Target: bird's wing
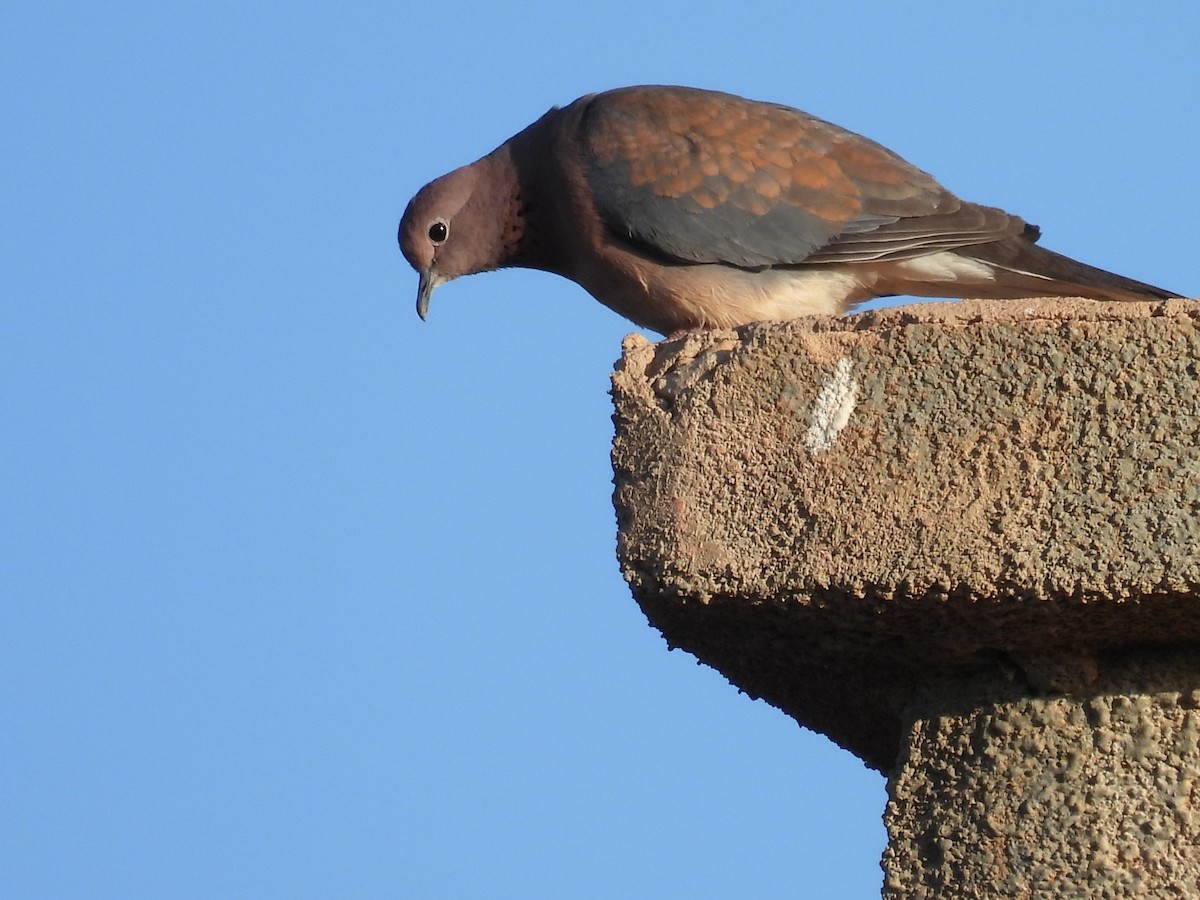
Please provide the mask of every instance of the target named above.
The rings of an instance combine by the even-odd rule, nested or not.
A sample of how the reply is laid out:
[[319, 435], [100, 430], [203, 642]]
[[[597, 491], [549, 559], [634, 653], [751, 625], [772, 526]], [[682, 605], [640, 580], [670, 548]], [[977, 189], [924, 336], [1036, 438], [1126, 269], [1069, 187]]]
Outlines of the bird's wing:
[[650, 86], [617, 90], [592, 97], [580, 120], [579, 144], [585, 167], [584, 176], [597, 211], [611, 233], [671, 260], [748, 267], [895, 259], [991, 241], [1022, 232], [1026, 224], [1000, 210], [961, 202], [925, 173], [873, 141], [788, 107], [684, 88]]

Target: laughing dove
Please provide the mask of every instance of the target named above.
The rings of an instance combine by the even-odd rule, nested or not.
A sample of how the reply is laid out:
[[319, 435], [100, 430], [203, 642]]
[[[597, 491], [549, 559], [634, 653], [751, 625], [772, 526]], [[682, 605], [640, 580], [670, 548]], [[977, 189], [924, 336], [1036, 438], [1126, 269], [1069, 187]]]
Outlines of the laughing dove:
[[961, 201], [925, 173], [869, 139], [789, 107], [685, 87], [641, 86], [590, 95], [548, 113], [485, 157], [427, 184], [409, 203], [398, 230], [401, 249], [420, 277], [416, 311], [424, 318], [433, 289], [458, 276], [514, 266], [550, 271], [571, 279], [620, 315], [665, 335], [815, 314], [839, 314], [870, 298], [893, 295], [1011, 299], [1040, 296], [1077, 296], [1105, 300], [1167, 299], [1179, 295], [1086, 265], [1035, 245], [1040, 229], [999, 209]]

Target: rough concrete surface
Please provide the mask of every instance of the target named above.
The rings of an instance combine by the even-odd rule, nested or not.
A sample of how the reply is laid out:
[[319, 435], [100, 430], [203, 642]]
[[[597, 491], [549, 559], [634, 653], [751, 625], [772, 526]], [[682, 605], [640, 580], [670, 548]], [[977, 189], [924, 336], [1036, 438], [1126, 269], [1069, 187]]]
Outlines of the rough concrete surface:
[[[1165, 685], [1148, 694], [1123, 681], [1130, 653], [1170, 654], [1169, 648], [1200, 647], [1200, 440], [1200, 302], [1112, 303], [1060, 300], [935, 304], [698, 334], [656, 345], [632, 336], [614, 375], [616, 503], [621, 563], [638, 603], [671, 644], [692, 652], [751, 695], [764, 698], [890, 775], [888, 887], [897, 896], [992, 896], [936, 886], [935, 869], [961, 881], [964, 873], [923, 829], [933, 818], [970, 841], [968, 821], [1004, 829], [1003, 813], [945, 818], [948, 807], [1004, 785], [1005, 797], [1069, 804], [1064, 809], [1012, 817], [1032, 843], [1038, 828], [1101, 828], [1108, 843], [1087, 857], [1166, 875], [1168, 858], [1148, 849], [1138, 864], [1100, 817], [1101, 806], [1133, 815], [1132, 821], [1200, 857], [1194, 825], [1165, 812], [1151, 817], [1144, 785], [1189, 773], [1160, 797], [1187, 806], [1196, 765], [1192, 699], [1200, 683], [1200, 666], [1153, 673]], [[1122, 723], [1126, 700], [1140, 712], [1127, 740], [1181, 749], [1149, 776], [1144, 757], [1098, 749], [1125, 746], [1126, 731], [1103, 739], [1089, 716]], [[1007, 859], [1015, 897], [1052, 868], [1014, 850]], [[1091, 791], [1072, 795], [1045, 786], [1074, 776], [1091, 779]], [[941, 707], [961, 684], [978, 690], [971, 703]], [[1113, 799], [1126, 789], [1140, 791], [1138, 805]], [[1011, 748], [992, 728], [1025, 742]]]
[[890, 840], [883, 859], [885, 898], [1065, 897], [1092, 898], [1196, 897], [1200, 889], [1200, 650], [1177, 651], [1157, 649], [1106, 654], [1104, 675], [1085, 692], [1032, 697], [1012, 681], [985, 673], [949, 681], [936, 679], [924, 685], [911, 706], [911, 726], [889, 784], [889, 799], [884, 817]]

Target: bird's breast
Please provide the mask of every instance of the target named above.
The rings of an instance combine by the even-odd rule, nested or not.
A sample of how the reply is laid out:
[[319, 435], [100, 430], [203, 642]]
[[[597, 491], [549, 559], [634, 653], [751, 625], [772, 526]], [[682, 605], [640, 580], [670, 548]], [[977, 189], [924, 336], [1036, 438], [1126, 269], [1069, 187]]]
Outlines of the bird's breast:
[[602, 263], [579, 273], [575, 280], [604, 305], [640, 325], [665, 334], [700, 328], [730, 328], [758, 321], [786, 320], [813, 314], [840, 314], [853, 304], [874, 295], [874, 280], [871, 271], [861, 266], [836, 265], [748, 270], [718, 264], [674, 265], [643, 257], [635, 253], [611, 250], [601, 257]]

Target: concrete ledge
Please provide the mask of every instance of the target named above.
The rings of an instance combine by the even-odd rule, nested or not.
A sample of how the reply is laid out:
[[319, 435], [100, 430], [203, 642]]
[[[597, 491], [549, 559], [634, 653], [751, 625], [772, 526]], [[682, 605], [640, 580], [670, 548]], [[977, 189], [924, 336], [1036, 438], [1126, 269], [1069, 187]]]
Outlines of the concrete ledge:
[[[1038, 885], [1035, 873], [1078, 869], [1052, 835], [1020, 823], [1057, 821], [1044, 804], [1084, 802], [1048, 788], [1077, 772], [1110, 773], [1106, 824], [1081, 812], [1075, 819], [1100, 841], [1072, 889], [1091, 897], [1150, 884], [1175, 885], [1200, 838], [1190, 814], [1146, 819], [1146, 810], [1196, 807], [1200, 692], [1200, 302], [1124, 303], [1048, 300], [936, 304], [700, 334], [657, 346], [631, 336], [613, 378], [616, 432], [613, 452], [620, 560], [637, 602], [668, 640], [716, 668], [749, 695], [763, 698], [890, 775], [885, 891], [901, 896], [954, 896], [952, 884], [1011, 883], [1015, 895]], [[1155, 832], [1150, 844], [1126, 833], [1132, 820]], [[959, 843], [978, 852], [954, 863], [946, 849]], [[1006, 815], [1016, 829], [996, 847]], [[979, 816], [956, 815], [962, 803], [976, 804]], [[1122, 881], [1117, 870], [1132, 865], [1138, 878]], [[1152, 873], [1151, 857], [1175, 862]], [[1004, 743], [1015, 727], [1023, 741]]]
[[914, 675], [998, 665], [1020, 674], [1040, 690], [1055, 690], [1095, 676], [1092, 652], [1134, 645], [1200, 643], [1200, 603], [1191, 596], [1200, 583], [1200, 302], [973, 301], [898, 308], [846, 318], [823, 318], [700, 334], [657, 345], [631, 336], [613, 379], [617, 432], [613, 450], [621, 564], [638, 602], [671, 644], [693, 652], [751, 695], [761, 696], [885, 772], [896, 760]]

